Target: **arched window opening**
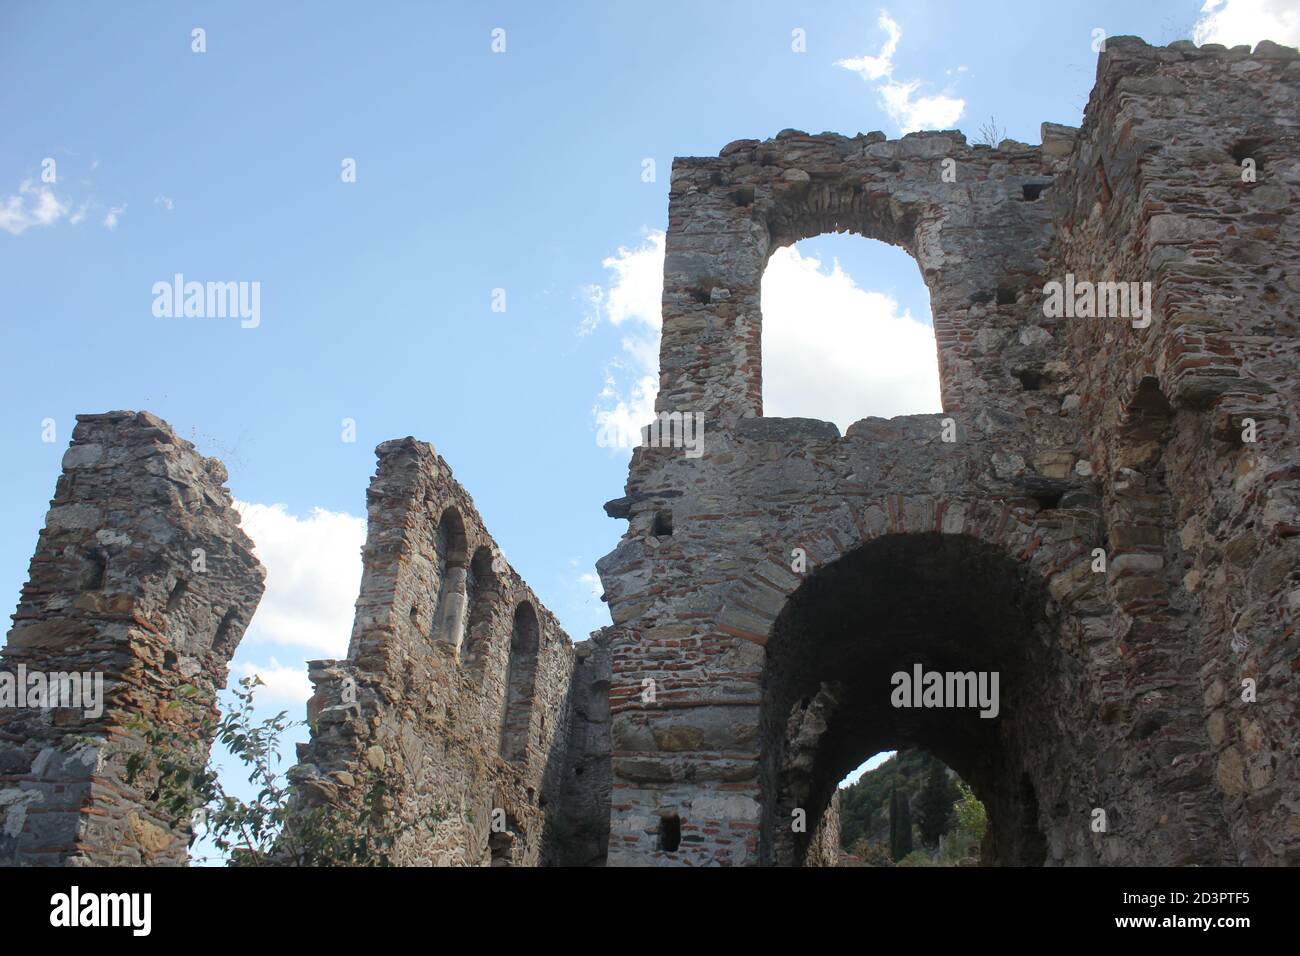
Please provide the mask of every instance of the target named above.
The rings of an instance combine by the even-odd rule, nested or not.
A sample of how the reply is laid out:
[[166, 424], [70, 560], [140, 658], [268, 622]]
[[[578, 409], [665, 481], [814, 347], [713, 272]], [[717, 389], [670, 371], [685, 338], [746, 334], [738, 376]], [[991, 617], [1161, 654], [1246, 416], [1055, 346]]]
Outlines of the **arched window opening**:
[[928, 292], [915, 261], [904, 249], [856, 235], [831, 233], [818, 236], [776, 249], [768, 260], [761, 285], [763, 412], [767, 417], [802, 417], [835, 422], [842, 434], [853, 422], [865, 418], [941, 412], [937, 349]]
[[479, 663], [485, 655], [490, 642], [491, 611], [499, 594], [499, 582], [493, 567], [493, 553], [489, 547], [483, 546], [476, 550], [470, 564], [466, 585], [468, 616], [466, 639], [461, 649], [461, 659], [468, 663]]
[[516, 610], [512, 632], [507, 678], [505, 711], [502, 726], [500, 751], [503, 758], [512, 762], [522, 762], [526, 759], [532, 713], [535, 678], [539, 646], [539, 627], [535, 611], [529, 602], [522, 602]]
[[438, 596], [434, 614], [434, 639], [450, 645], [458, 651], [464, 638], [466, 621], [468, 562], [466, 538], [462, 519], [455, 509], [449, 507], [442, 515], [435, 536], [435, 549], [437, 557]]

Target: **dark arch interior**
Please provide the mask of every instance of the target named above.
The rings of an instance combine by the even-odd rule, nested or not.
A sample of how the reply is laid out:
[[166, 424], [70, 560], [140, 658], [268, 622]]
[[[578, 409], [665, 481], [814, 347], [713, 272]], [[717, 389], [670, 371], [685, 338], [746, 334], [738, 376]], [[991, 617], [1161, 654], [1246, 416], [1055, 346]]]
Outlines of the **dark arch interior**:
[[[810, 575], [779, 614], [768, 643], [761, 734], [764, 805], [763, 862], [790, 865], [803, 863], [814, 831], [840, 780], [870, 754], [911, 746], [929, 751], [967, 781], [988, 810], [990, 832], [984, 862], [1041, 866], [1048, 852], [1040, 826], [1034, 769], [1057, 744], [1060, 735], [1053, 702], [1064, 691], [1060, 671], [1066, 665], [1055, 644], [1056, 625], [1048, 616], [1046, 594], [1020, 563], [970, 537], [936, 534], [883, 536]], [[917, 664], [925, 671], [998, 674], [997, 717], [981, 718], [979, 707], [894, 707], [894, 673], [913, 674]], [[794, 833], [788, 823], [796, 806], [807, 811], [807, 832]]]
[[462, 648], [462, 659], [476, 665], [481, 663], [491, 634], [491, 612], [495, 599], [498, 595], [499, 581], [492, 567], [493, 558], [491, 549], [486, 546], [480, 546], [475, 551], [470, 563], [466, 583], [466, 597], [468, 608], [468, 620], [466, 638]]
[[433, 639], [455, 646], [462, 645], [466, 620], [468, 562], [466, 537], [463, 520], [455, 508], [449, 507], [443, 511], [435, 532], [435, 549], [437, 564], [438, 589], [433, 618]]
[[516, 610], [511, 638], [506, 691], [506, 708], [503, 720], [501, 740], [501, 754], [507, 761], [520, 762], [526, 758], [534, 692], [534, 685], [539, 646], [539, 626], [535, 610], [529, 602], [522, 602]]
[[436, 552], [440, 561], [449, 567], [463, 567], [467, 558], [467, 546], [463, 520], [456, 509], [448, 507], [442, 514], [436, 532]]

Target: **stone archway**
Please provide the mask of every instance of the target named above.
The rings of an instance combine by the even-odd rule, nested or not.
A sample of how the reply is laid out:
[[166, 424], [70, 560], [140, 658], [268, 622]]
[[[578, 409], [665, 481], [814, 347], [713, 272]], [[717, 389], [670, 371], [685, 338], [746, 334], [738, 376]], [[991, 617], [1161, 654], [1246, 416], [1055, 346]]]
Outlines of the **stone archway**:
[[[1060, 623], [1044, 586], [1026, 565], [972, 536], [931, 533], [882, 535], [810, 575], [783, 606], [767, 640], [759, 734], [762, 790], [762, 863], [787, 865], [807, 863], [814, 836], [839, 780], [869, 754], [910, 745], [928, 750], [967, 780], [989, 810], [992, 862], [1039, 866], [1047, 860], [1047, 846], [1037, 793], [1054, 792], [1089, 775], [1070, 730], [1077, 666], [1056, 640]], [[900, 672], [912, 677], [917, 666], [927, 673], [972, 675], [970, 681], [950, 679], [962, 706], [898, 707], [902, 686], [890, 678]]]
[[[1045, 283], [1066, 274], [1110, 275], [1120, 248], [1127, 276], [1156, 275], [1156, 305], [1162, 302], [1155, 248], [1130, 242], [1129, 221], [1111, 210], [1100, 225], [1090, 169], [1102, 178], [1147, 154], [1093, 141], [1107, 161], [1078, 167], [1073, 131], [1047, 130], [1041, 148], [1006, 141], [994, 149], [972, 146], [958, 133], [841, 136], [784, 131], [771, 140], [733, 141], [716, 156], [674, 161], [665, 251], [658, 415], [698, 423], [692, 455], [658, 442], [633, 454], [625, 496], [606, 504], [608, 515], [629, 520], [622, 541], [597, 564], [611, 613], [611, 865], [751, 865], [781, 859], [771, 820], [780, 794], [770, 743], [795, 704], [811, 707], [835, 665], [823, 661], [782, 692], [784, 712], [765, 699], [784, 641], [777, 621], [807, 579], [791, 568], [792, 551], [822, 571], [884, 536], [970, 537], [990, 549], [1010, 581], [1023, 572], [1043, 609], [1008, 622], [1017, 634], [1042, 637], [1052, 666], [1029, 666], [1058, 696], [1022, 710], [1068, 730], [1054, 736], [1022, 717], [997, 733], [992, 770], [958, 766], [973, 742], [925, 731], [930, 748], [976, 785], [993, 807], [1002, 859], [1056, 864], [1206, 864], [1281, 856], [1277, 845], [1247, 851], [1245, 827], [1229, 842], [1222, 805], [1244, 820], [1251, 787], [1274, 794], [1272, 754], [1260, 753], [1248, 782], [1240, 747], [1228, 742], [1227, 691], [1241, 676], [1221, 644], [1232, 634], [1231, 597], [1196, 605], [1230, 579], [1222, 573], [1209, 580], [1199, 506], [1214, 499], [1220, 539], [1235, 533], [1243, 554], [1253, 553], [1252, 519], [1290, 537], [1288, 491], [1274, 491], [1271, 510], [1235, 489], [1221, 449], [1246, 404], [1232, 404], [1206, 429], [1188, 397], [1253, 384], [1228, 366], [1233, 348], [1215, 340], [1189, 344], [1158, 321], [1149, 335], [1108, 321], [1073, 326], [1042, 308]], [[845, 430], [807, 418], [763, 418], [761, 275], [772, 249], [824, 232], [846, 231], [899, 246], [914, 258], [931, 293], [944, 413], [858, 420]], [[807, 800], [814, 819], [836, 765], [866, 756], [872, 744], [843, 732], [844, 742], [809, 751]], [[1165, 416], [1120, 435], [1132, 383], [1150, 377], [1169, 383]], [[950, 559], [946, 578], [963, 588], [964, 562]], [[1262, 740], [1262, 724], [1242, 720], [1242, 739]], [[1201, 491], [1179, 487], [1201, 472], [1212, 476]], [[893, 626], [900, 609], [881, 607], [881, 626]], [[974, 592], [952, 606], [983, 606]], [[1244, 459], [1235, 474], [1264, 470]], [[1276, 603], [1282, 586], [1265, 570]], [[892, 726], [898, 738], [925, 729]], [[1283, 542], [1269, 567], [1284, 567]], [[1106, 123], [1080, 134], [1097, 141]], [[1161, 364], [1190, 369], [1181, 380]]]

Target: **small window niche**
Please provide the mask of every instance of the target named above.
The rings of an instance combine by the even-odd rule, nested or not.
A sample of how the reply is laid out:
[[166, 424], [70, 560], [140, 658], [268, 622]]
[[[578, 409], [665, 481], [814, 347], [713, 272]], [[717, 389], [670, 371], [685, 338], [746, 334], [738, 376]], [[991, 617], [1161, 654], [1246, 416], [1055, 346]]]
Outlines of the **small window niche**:
[[662, 852], [674, 853], [678, 850], [681, 840], [681, 820], [677, 812], [661, 816], [659, 827], [659, 848]]

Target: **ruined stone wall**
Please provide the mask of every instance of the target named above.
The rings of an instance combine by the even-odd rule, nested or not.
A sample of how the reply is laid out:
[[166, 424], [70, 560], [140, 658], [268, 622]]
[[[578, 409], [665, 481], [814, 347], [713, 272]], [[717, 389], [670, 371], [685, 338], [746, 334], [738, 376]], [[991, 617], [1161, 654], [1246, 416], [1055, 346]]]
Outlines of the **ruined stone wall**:
[[[990, 811], [991, 841], [1003, 863], [1212, 863], [1290, 860], [1296, 835], [1294, 768], [1278, 769], [1295, 736], [1284, 727], [1294, 584], [1294, 444], [1285, 444], [1296, 375], [1293, 198], [1296, 64], [1268, 44], [1255, 53], [1158, 49], [1111, 37], [1082, 132], [1045, 124], [1042, 145], [971, 146], [956, 132], [848, 137], [787, 132], [673, 164], [665, 264], [659, 412], [701, 416], [704, 455], [688, 458], [679, 446], [636, 449], [625, 495], [606, 510], [630, 525], [617, 549], [598, 563], [613, 618], [611, 864], [728, 865], [807, 861], [816, 842], [788, 830], [791, 810], [821, 819], [840, 776], [874, 751], [924, 745], [969, 780]], [[916, 259], [931, 293], [945, 413], [862, 421], [842, 435], [829, 422], [761, 418], [761, 274], [772, 249], [821, 232], [847, 230], [902, 246]], [[890, 673], [913, 662], [1002, 673], [1003, 713], [994, 724], [888, 706]], [[1153, 324], [1048, 315], [1043, 289], [1072, 271], [1090, 280], [1154, 280]], [[1275, 428], [1267, 452], [1214, 450], [1214, 416], [1183, 422], [1182, 404], [1209, 390], [1255, 410]], [[1284, 185], [1250, 200], [1237, 189], [1221, 143], [1247, 134]], [[1254, 669], [1271, 674], [1272, 704], [1230, 721], [1223, 702]], [[1228, 604], [1260, 632], [1246, 666], [1223, 652]]]
[[[1255, 49], [1178, 44], [1156, 49], [1129, 37], [1108, 41], [1083, 129], [1057, 201], [1066, 269], [1086, 278], [1151, 281], [1157, 319], [1147, 330], [1107, 321], [1078, 321], [1069, 327], [1093, 464], [1106, 489], [1113, 551], [1132, 563], [1127, 574], [1113, 581], [1130, 684], [1141, 689], [1136, 727], [1151, 744], [1147, 761], [1179, 765], [1187, 782], [1166, 797], [1190, 803], [1206, 776], [1217, 783], [1237, 862], [1275, 864], [1300, 860], [1294, 701], [1295, 615], [1300, 603], [1300, 431], [1296, 376], [1300, 358], [1300, 234], [1295, 219], [1300, 203], [1300, 129], [1300, 54], [1266, 42]], [[1256, 682], [1256, 701], [1242, 700], [1246, 679]], [[1256, 442], [1242, 441], [1247, 419], [1254, 420]]]
[[841, 830], [841, 794], [837, 791], [823, 813], [817, 830], [810, 842], [810, 849], [804, 861], [805, 866], [831, 867], [839, 865], [841, 854], [840, 838]]
[[[368, 494], [369, 525], [360, 597], [347, 660], [310, 662], [315, 692], [307, 708], [313, 731], [291, 776], [301, 790], [300, 808], [357, 806], [378, 780], [389, 790], [392, 815], [402, 826], [393, 862], [412, 865], [536, 865], [544, 859], [543, 836], [547, 819], [557, 811], [569, 731], [569, 687], [575, 656], [568, 637], [496, 549], [469, 496], [430, 445], [407, 438], [378, 446], [379, 465]], [[495, 810], [504, 811], [505, 829], [491, 829]]]
[[[689, 460], [679, 450], [641, 448], [634, 453], [627, 497], [609, 505], [610, 514], [629, 518], [628, 535], [599, 565], [616, 626], [613, 708], [614, 781], [610, 863], [793, 863], [807, 847], [785, 847], [787, 801], [803, 801], [812, 826], [834, 794], [825, 782], [893, 739], [878, 721], [875, 742], [844, 740], [824, 751], [804, 794], [777, 795], [791, 705], [813, 694], [835, 668], [792, 661], [784, 678], [769, 666], [769, 642], [778, 616], [805, 576], [791, 570], [796, 548], [814, 571], [881, 537], [943, 533], [963, 536], [1033, 567], [1036, 577], [1064, 592], [1081, 587], [1075, 565], [1091, 543], [1096, 514], [1076, 465], [1082, 448], [1075, 410], [1067, 409], [1043, 386], [1064, 370], [1052, 324], [1043, 318], [1037, 294], [1050, 264], [1041, 246], [1052, 230], [1040, 189], [1052, 182], [1055, 161], [1038, 149], [1010, 143], [997, 150], [967, 146], [959, 133], [914, 134], [894, 143], [877, 134], [848, 138], [784, 132], [775, 141], [731, 143], [717, 159], [679, 160], [674, 168], [666, 257], [660, 410], [702, 414], [706, 430], [703, 458]], [[863, 420], [842, 437], [830, 423], [757, 418], [761, 388], [758, 293], [762, 267], [772, 248], [829, 229], [845, 229], [902, 245], [917, 258], [932, 295], [945, 398], [954, 441], [943, 441], [946, 415]], [[1063, 713], [1044, 695], [1033, 714], [1062, 731], [1055, 745], [1064, 758], [1078, 714]], [[655, 829], [667, 814], [681, 816], [682, 847], [665, 853]], [[946, 758], [975, 780], [995, 774], [972, 765], [979, 747]], [[1039, 785], [1065, 794], [1071, 767], [1063, 766]], [[659, 688], [654, 704], [640, 693], [647, 678]], [[871, 696], [859, 690], [840, 724]], [[1081, 797], [1055, 801], [1082, 816]], [[944, 160], [955, 161], [956, 181], [943, 180]], [[880, 633], [874, 646], [888, 649], [892, 635]], [[673, 527], [671, 536], [656, 535], [656, 523]]]
[[227, 665], [262, 594], [264, 575], [225, 487], [226, 471], [218, 460], [204, 457], [147, 411], [80, 415], [0, 661], [0, 675], [77, 673], [102, 676], [105, 700], [101, 715], [78, 707], [0, 706], [0, 865], [181, 865], [187, 860], [188, 821], [171, 821], [146, 800], [148, 778], [128, 786], [122, 774], [125, 751], [141, 742], [132, 721], [182, 735], [177, 742], [202, 759], [211, 744], [198, 727], [216, 716], [215, 695], [226, 683]]
[[[408, 438], [383, 444], [370, 488], [362, 586], [347, 659], [310, 662], [312, 735], [295, 768], [297, 822], [316, 808], [359, 809], [370, 793], [401, 827], [393, 862], [440, 865], [828, 865], [837, 861], [837, 780], [874, 752], [905, 746], [926, 748], [969, 782], [990, 813], [986, 849], [1000, 862], [1050, 865], [1292, 863], [1300, 859], [1294, 619], [1300, 603], [1300, 239], [1294, 217], [1300, 195], [1300, 56], [1286, 48], [1154, 47], [1109, 37], [1081, 129], [1044, 124], [1041, 144], [969, 145], [959, 132], [844, 136], [786, 131], [673, 163], [666, 245], [659, 401], [667, 443], [634, 451], [625, 495], [605, 506], [628, 530], [598, 566], [614, 623], [576, 647], [500, 554], [466, 492], [431, 446]], [[0, 707], [0, 864], [183, 863], [188, 828], [160, 816], [120, 775], [129, 719], [172, 724], [201, 756], [209, 744], [199, 729], [262, 591], [262, 575], [224, 487], [225, 472], [147, 412], [81, 416], [0, 665], [0, 670], [104, 674], [106, 711]], [[774, 249], [826, 231], [849, 231], [908, 250], [930, 291], [944, 413], [834, 424], [762, 417], [761, 275]], [[1000, 675], [1000, 713], [898, 708], [889, 677], [914, 666]], [[1151, 323], [1049, 313], [1043, 293], [1066, 280], [1151, 283]], [[673, 446], [672, 415], [703, 422], [701, 457]], [[195, 707], [166, 710], [186, 684], [196, 687]]]
[[561, 866], [603, 866], [606, 860], [609, 837], [611, 764], [609, 689], [611, 680], [610, 627], [592, 634], [591, 639], [574, 645], [575, 658], [570, 697], [569, 737], [558, 810], [548, 821], [546, 863]]

